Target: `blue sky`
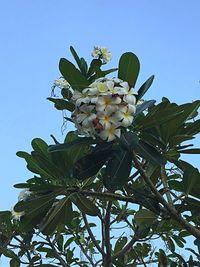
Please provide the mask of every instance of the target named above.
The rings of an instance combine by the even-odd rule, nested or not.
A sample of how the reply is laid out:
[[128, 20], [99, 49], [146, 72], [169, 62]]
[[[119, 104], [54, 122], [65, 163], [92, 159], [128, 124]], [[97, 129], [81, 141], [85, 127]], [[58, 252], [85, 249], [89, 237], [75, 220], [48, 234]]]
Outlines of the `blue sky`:
[[[115, 67], [121, 54], [127, 51], [131, 51], [138, 55], [141, 62], [141, 72], [136, 88], [151, 75], [155, 73], [156, 79], [146, 98], [160, 100], [163, 95], [174, 101], [182, 103], [200, 98], [200, 74], [199, 70], [200, 60], [199, 48], [200, 44], [200, 18], [199, 14], [200, 6], [200, 0], [185, 1], [179, 0], [170, 0], [166, 1], [154, 0], [99, 1], [63, 0], [15, 0], [11, 1], [2, 0], [0, 4], [0, 30], [1, 34], [0, 51], [0, 86], [1, 94], [0, 117], [1, 129], [0, 133], [1, 161], [1, 170], [0, 177], [1, 181], [0, 194], [1, 198], [0, 209], [9, 209], [17, 199], [18, 191], [12, 188], [13, 184], [24, 181], [32, 176], [25, 170], [25, 164], [22, 159], [16, 157], [15, 153], [19, 150], [30, 151], [30, 142], [35, 137], [40, 137], [50, 142], [50, 134], [54, 134], [62, 141], [63, 137], [61, 132], [62, 118], [61, 113], [53, 109], [52, 104], [46, 100], [50, 93], [53, 80], [59, 76], [58, 63], [60, 57], [66, 57], [71, 58], [68, 46], [73, 45], [81, 55], [90, 61], [90, 55], [94, 45], [107, 46], [113, 55], [113, 60], [109, 63], [109, 67]], [[189, 158], [198, 166], [198, 156]]]
[[145, 0], [136, 1], [132, 0], [122, 1], [82, 1], [78, 0], [70, 1], [63, 0], [57, 1], [52, 0], [46, 1], [36, 0], [32, 1], [22, 0], [0, 1], [0, 30], [1, 34], [0, 51], [1, 103], [0, 107], [1, 139], [1, 177], [2, 185], [0, 189], [1, 201], [0, 208], [5, 209], [10, 207], [15, 200], [18, 191], [12, 188], [12, 185], [31, 177], [25, 168], [25, 164], [22, 159], [16, 157], [15, 153], [19, 150], [25, 150], [30, 151], [30, 142], [35, 137], [40, 137], [50, 142], [50, 134], [55, 134], [60, 140], [64, 139], [61, 132], [62, 118], [61, 113], [53, 108], [52, 104], [46, 100], [50, 93], [52, 83], [55, 78], [59, 76], [58, 63], [60, 57], [66, 57], [71, 58], [68, 46], [73, 45], [79, 52], [83, 56], [90, 61], [90, 55], [94, 45], [106, 46], [112, 51], [113, 59], [108, 66], [115, 67], [122, 52], [131, 51], [137, 54], [141, 62], [141, 72], [136, 88], [153, 73], [156, 77], [154, 83], [146, 98], [160, 100], [162, 96], [166, 96], [172, 100], [181, 103], [194, 100], [200, 98], [200, 74], [199, 70], [200, 60], [199, 48], [200, 44], [200, 18], [199, 14], [200, 4], [199, 0], [187, 1], [175, 0], [161, 1], [155, 0], [151, 1]]

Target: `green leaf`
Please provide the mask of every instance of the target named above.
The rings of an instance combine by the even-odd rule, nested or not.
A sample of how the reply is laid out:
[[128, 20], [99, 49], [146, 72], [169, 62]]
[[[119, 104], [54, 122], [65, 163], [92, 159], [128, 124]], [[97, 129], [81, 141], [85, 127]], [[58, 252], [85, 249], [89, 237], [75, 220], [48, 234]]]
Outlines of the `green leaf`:
[[61, 96], [62, 95], [64, 99], [66, 99], [70, 100], [72, 96], [72, 93], [70, 89], [66, 88], [62, 88], [61, 92]]
[[89, 86], [89, 82], [81, 73], [71, 62], [64, 58], [61, 58], [60, 62], [59, 63], [59, 67], [60, 71], [63, 76], [69, 83], [72, 87], [72, 88], [76, 90], [81, 91], [85, 88]]
[[79, 137], [75, 139], [70, 142], [64, 143], [65, 144], [50, 145], [48, 151], [51, 152], [55, 152], [65, 150], [75, 146], [79, 146], [83, 144], [84, 145], [88, 145], [97, 143], [97, 140], [92, 139], [94, 138], [88, 137]]
[[87, 76], [88, 76], [89, 79], [91, 76], [91, 75], [96, 74], [94, 73], [98, 70], [100, 70], [100, 68], [102, 65], [102, 61], [99, 59], [93, 59], [90, 64], [90, 65]]
[[183, 133], [186, 134], [190, 135], [194, 135], [200, 132], [200, 118], [199, 120], [193, 121], [189, 123], [187, 123], [185, 128], [183, 129]]
[[30, 216], [34, 216], [41, 213], [42, 211], [51, 206], [55, 199], [56, 195], [58, 195], [61, 190], [60, 191], [51, 193], [51, 194], [46, 195], [38, 197], [37, 198], [25, 201], [21, 201], [17, 203], [14, 207], [14, 210], [18, 212], [26, 211], [25, 212], [29, 218]]
[[73, 212], [72, 203], [69, 199], [66, 203], [66, 205], [63, 216], [63, 224], [70, 225], [73, 219]]
[[168, 261], [167, 257], [165, 253], [162, 249], [159, 249], [159, 253], [158, 260], [159, 258], [159, 263], [161, 263], [161, 266], [164, 267], [168, 267]]
[[102, 77], [106, 77], [105, 76], [118, 70], [118, 68], [111, 68], [113, 69], [103, 70], [102, 71]]
[[132, 155], [129, 151], [122, 149], [115, 151], [111, 157], [106, 165], [105, 174], [104, 172], [103, 178], [105, 186], [110, 190], [114, 190], [122, 188], [123, 186], [127, 181], [128, 177], [129, 177], [132, 165]]
[[92, 177], [93, 175], [97, 174], [100, 169], [105, 163], [107, 161], [111, 154], [111, 151], [105, 151], [103, 152], [99, 151], [101, 152], [92, 153], [82, 158], [75, 163], [73, 173], [75, 178], [81, 180]]
[[[160, 210], [159, 203], [155, 197], [148, 192], [145, 192], [144, 188], [138, 188], [136, 189], [132, 188], [131, 191], [133, 194], [137, 202], [137, 203], [158, 215], [160, 214]], [[133, 186], [134, 188], [134, 183]]]
[[118, 78], [128, 82], [131, 87], [134, 87], [139, 73], [140, 68], [140, 64], [139, 60], [136, 55], [131, 52], [125, 52], [121, 57], [119, 61], [118, 74]]
[[184, 172], [183, 177], [183, 189], [186, 194], [189, 194], [191, 191], [196, 185], [199, 179], [199, 174], [198, 169], [194, 168], [189, 168], [191, 169], [188, 169]]
[[86, 76], [87, 74], [87, 64], [85, 60], [83, 58], [79, 58], [79, 57], [76, 51], [75, 50], [72, 46], [70, 46], [70, 50], [80, 70], [83, 75]]
[[87, 198], [86, 197], [82, 195], [77, 193], [78, 194], [74, 194], [71, 196], [70, 197], [73, 202], [78, 208], [81, 211], [91, 216], [96, 216], [98, 215], [100, 211], [99, 210], [92, 201]]
[[26, 152], [20, 151], [19, 150], [16, 154], [17, 156], [25, 159], [27, 163], [27, 168], [32, 172], [39, 174], [43, 176], [47, 179], [51, 179], [52, 178], [52, 174], [51, 176], [47, 171], [40, 167], [38, 163], [31, 155]]
[[17, 257], [17, 256], [11, 249], [3, 248], [1, 245], [0, 249], [0, 253], [1, 253], [6, 257], [16, 259]]
[[170, 147], [173, 147], [179, 145], [183, 142], [187, 141], [188, 140], [192, 140], [194, 137], [187, 135], [183, 135], [179, 134], [181, 135], [176, 135], [171, 137], [169, 140]]
[[41, 154], [47, 156], [45, 157], [49, 158], [48, 147], [47, 143], [43, 140], [40, 138], [34, 138], [31, 143], [32, 146], [34, 150]]
[[10, 267], [19, 267], [20, 265], [20, 260], [16, 258], [12, 259], [10, 261]]
[[200, 149], [198, 148], [193, 148], [195, 149], [190, 149], [180, 150], [177, 152], [184, 154], [200, 154]]
[[69, 197], [64, 197], [64, 198], [58, 201], [57, 204], [55, 204], [45, 217], [43, 221], [41, 222], [40, 227], [41, 232], [45, 235], [47, 235], [52, 234], [60, 222], [61, 223], [63, 220], [63, 215], [65, 211], [67, 203], [68, 201], [69, 203]]
[[154, 79], [154, 75], [152, 75], [152, 77], [151, 75], [149, 79], [148, 77], [148, 80], [139, 88], [138, 93], [136, 96], [137, 101], [141, 99], [142, 97], [148, 90], [152, 84]]
[[138, 116], [139, 114], [155, 104], [156, 101], [154, 100], [147, 100], [149, 101], [145, 101], [141, 104], [136, 106], [136, 111], [134, 115], [134, 117]]
[[67, 110], [71, 112], [74, 111], [75, 107], [75, 105], [73, 103], [61, 98], [62, 99], [48, 97], [47, 99], [55, 104], [56, 105], [54, 105], [56, 109], [61, 110]]
[[142, 156], [147, 160], [153, 163], [161, 166], [166, 164], [166, 160], [163, 155], [162, 155], [158, 152], [156, 148], [148, 144], [141, 140], [140, 140], [138, 144], [137, 145], [134, 150]]
[[136, 224], [141, 228], [151, 227], [154, 222], [156, 221], [157, 217], [153, 212], [146, 209], [140, 209], [140, 210], [136, 212], [134, 219]]
[[155, 114], [153, 114], [149, 113], [142, 121], [141, 125], [139, 125], [139, 130], [146, 130], [153, 127], [159, 126], [159, 125], [167, 123], [169, 121], [174, 120], [174, 119], [179, 117], [182, 113], [182, 111], [176, 111], [178, 110], [171, 111], [169, 114], [168, 110], [164, 110], [163, 108], [163, 110], [158, 112]]
[[118, 139], [119, 142], [123, 148], [131, 152], [132, 152], [137, 145], [138, 145], [139, 141], [139, 139], [136, 133], [132, 132], [126, 132], [121, 135], [120, 139]]
[[122, 250], [123, 248], [126, 244], [128, 240], [127, 241], [127, 237], [123, 236], [125, 237], [120, 237], [117, 241], [115, 245], [114, 252], [115, 253], [116, 253]]
[[77, 53], [73, 47], [71, 46], [70, 45], [70, 50], [79, 68], [81, 71], [81, 61]]

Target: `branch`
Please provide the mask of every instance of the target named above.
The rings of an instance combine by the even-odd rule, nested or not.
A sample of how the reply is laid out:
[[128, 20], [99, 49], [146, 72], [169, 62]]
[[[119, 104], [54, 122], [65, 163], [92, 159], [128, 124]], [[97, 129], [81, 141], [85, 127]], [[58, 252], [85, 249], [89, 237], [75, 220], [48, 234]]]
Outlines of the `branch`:
[[113, 254], [112, 260], [114, 260], [122, 256], [130, 249], [131, 249], [134, 244], [134, 243], [138, 241], [138, 239], [137, 235], [134, 235], [127, 245], [120, 251], [118, 252], [114, 255]]
[[88, 196], [92, 196], [100, 198], [109, 198], [115, 200], [123, 201], [128, 202], [135, 204], [139, 204], [134, 197], [121, 196], [121, 195], [113, 193], [107, 192], [102, 192], [104, 193], [98, 192], [96, 192], [88, 190], [82, 190], [78, 188], [66, 188], [63, 193], [67, 194], [70, 193], [77, 193]]
[[105, 261], [105, 267], [110, 267], [111, 265], [112, 260], [111, 257], [111, 251], [110, 234], [110, 218], [112, 205], [112, 201], [109, 201], [108, 204], [106, 211], [106, 214], [104, 220], [104, 225], [105, 241], [106, 252]]
[[161, 168], [161, 179], [165, 189], [167, 189], [166, 194], [167, 199], [170, 206], [173, 206], [173, 202], [170, 191], [169, 192], [169, 187], [167, 181], [167, 176], [165, 171], [165, 167], [163, 165]]
[[88, 233], [93, 243], [99, 252], [104, 256], [105, 256], [105, 253], [99, 245], [93, 234], [89, 225], [87, 219], [86, 215], [83, 213], [82, 212], [83, 219]]
[[160, 193], [159, 193], [154, 185], [150, 179], [145, 173], [137, 158], [135, 153], [133, 151], [133, 160], [137, 169], [139, 170], [140, 174], [146, 183], [150, 188], [160, 202], [165, 207], [172, 217], [184, 227], [187, 231], [198, 239], [200, 240], [200, 231], [193, 226], [189, 223], [178, 213], [176, 209], [168, 204]]
[[80, 241], [79, 242], [79, 238], [75, 235], [73, 236], [75, 237], [78, 244], [81, 250], [86, 257], [90, 263], [92, 267], [95, 267], [95, 265], [90, 257], [87, 253], [87, 252]]
[[51, 241], [50, 237], [48, 236], [46, 237], [49, 244], [55, 254], [55, 258], [60, 262], [62, 266], [66, 267], [70, 267], [71, 266], [67, 264], [59, 254], [57, 250], [55, 248], [52, 242]]

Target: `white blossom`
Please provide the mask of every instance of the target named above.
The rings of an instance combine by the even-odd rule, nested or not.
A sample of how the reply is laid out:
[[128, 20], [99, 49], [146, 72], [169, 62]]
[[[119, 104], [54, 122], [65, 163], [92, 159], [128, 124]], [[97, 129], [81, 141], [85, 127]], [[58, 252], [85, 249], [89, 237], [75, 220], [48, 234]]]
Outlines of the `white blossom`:
[[133, 114], [135, 113], [136, 109], [137, 108], [133, 105], [129, 105], [131, 104], [125, 106], [121, 106], [118, 111], [114, 115], [117, 120], [121, 121], [121, 126], [126, 127], [130, 126], [132, 124], [133, 118]]
[[70, 88], [70, 84], [63, 78], [58, 78], [60, 79], [56, 79], [54, 82], [54, 84], [57, 88], [58, 87], [62, 89], [65, 88], [69, 89], [67, 88]]
[[12, 218], [17, 221], [19, 221], [21, 218], [25, 213], [23, 211], [21, 212], [17, 212], [13, 209], [15, 208], [11, 208], [11, 210]]
[[104, 62], [102, 63], [106, 63], [110, 61], [112, 57], [112, 55], [110, 51], [108, 51], [108, 49], [104, 47], [96, 46], [95, 46], [93, 50], [92, 55], [95, 58], [100, 59]]
[[136, 99], [134, 95], [134, 90], [130, 87], [128, 83], [121, 80], [117, 78], [110, 79], [103, 77], [96, 80], [90, 85], [81, 92], [75, 90], [72, 99], [76, 107], [72, 115], [72, 119], [74, 122], [79, 134], [93, 137], [98, 136], [102, 139], [109, 142], [113, 140], [121, 135], [121, 127], [129, 127], [132, 123], [134, 114], [136, 110]]
[[115, 125], [111, 125], [110, 127], [103, 130], [99, 133], [99, 136], [104, 140], [109, 141], [107, 142], [113, 141], [116, 137], [120, 138], [121, 132], [121, 130], [117, 128], [116, 127]]

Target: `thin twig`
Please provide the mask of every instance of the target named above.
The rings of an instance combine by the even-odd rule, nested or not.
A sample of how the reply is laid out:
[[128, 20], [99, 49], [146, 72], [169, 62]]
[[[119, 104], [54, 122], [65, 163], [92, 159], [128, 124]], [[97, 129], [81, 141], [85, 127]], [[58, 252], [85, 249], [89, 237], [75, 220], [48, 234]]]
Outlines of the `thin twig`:
[[63, 193], [67, 194], [68, 196], [68, 193], [76, 193], [76, 192], [80, 194], [88, 196], [92, 196], [100, 198], [109, 198], [115, 200], [123, 201], [132, 203], [137, 204], [139, 204], [138, 203], [134, 197], [120, 196], [122, 195], [108, 192], [96, 192], [88, 190], [82, 190], [78, 188], [66, 188]]
[[161, 179], [165, 189], [167, 189], [166, 194], [166, 195], [169, 205], [173, 206], [173, 202], [169, 188], [167, 181], [167, 176], [165, 171], [165, 167], [163, 165], [161, 168]]
[[163, 197], [158, 191], [150, 179], [145, 173], [137, 158], [135, 153], [133, 151], [133, 160], [137, 169], [138, 169], [142, 177], [151, 190], [155, 195], [160, 202], [167, 210], [171, 216], [172, 217], [178, 222], [190, 233], [198, 239], [200, 240], [200, 231], [194, 227], [194, 226], [189, 223], [179, 214], [175, 208], [169, 205]]
[[104, 267], [110, 267], [112, 262], [111, 257], [111, 251], [110, 234], [110, 218], [112, 205], [112, 201], [108, 201], [107, 209], [106, 210], [106, 214], [104, 220], [104, 225], [105, 241], [106, 253], [105, 260], [104, 265], [105, 263]]
[[47, 235], [46, 240], [47, 240], [49, 244], [52, 249], [52, 251], [56, 254], [54, 254], [56, 259], [60, 262], [62, 266], [66, 267], [70, 267], [71, 266], [67, 264], [60, 255], [51, 241], [50, 237], [48, 236]]
[[78, 237], [75, 235], [73, 236], [75, 237], [78, 244], [81, 250], [86, 257], [90, 263], [92, 267], [95, 267], [95, 265], [92, 260], [92, 259], [87, 253], [81, 242], [80, 242]]
[[137, 235], [134, 235], [127, 245], [125, 246], [124, 247], [121, 251], [117, 252], [114, 256], [113, 254], [112, 260], [114, 260], [124, 255], [127, 251], [131, 249], [134, 244], [134, 243], [138, 241], [138, 239]]
[[86, 217], [85, 213], [82, 213], [82, 215], [87, 231], [93, 243], [99, 252], [104, 256], [105, 256], [105, 253], [100, 246], [97, 241], [92, 232]]

